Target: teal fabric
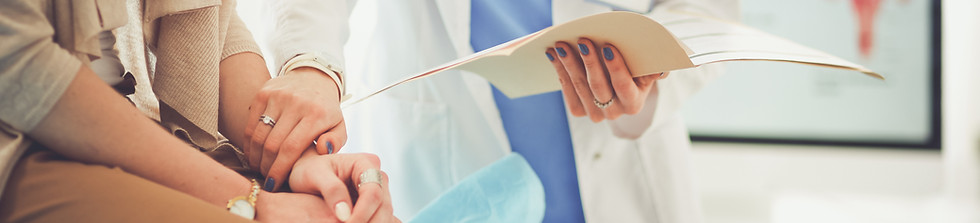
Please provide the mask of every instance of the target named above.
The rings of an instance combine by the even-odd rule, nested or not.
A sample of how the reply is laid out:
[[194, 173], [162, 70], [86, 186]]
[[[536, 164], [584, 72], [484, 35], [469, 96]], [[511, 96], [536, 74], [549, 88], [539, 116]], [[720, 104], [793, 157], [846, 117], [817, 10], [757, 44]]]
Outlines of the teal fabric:
[[527, 162], [520, 154], [513, 153], [469, 176], [429, 204], [413, 218], [409, 222], [427, 223], [432, 222], [464, 222], [468, 223], [481, 222], [506, 222], [510, 223], [529, 222], [541, 222], [544, 217], [545, 205], [544, 190], [540, 180]]

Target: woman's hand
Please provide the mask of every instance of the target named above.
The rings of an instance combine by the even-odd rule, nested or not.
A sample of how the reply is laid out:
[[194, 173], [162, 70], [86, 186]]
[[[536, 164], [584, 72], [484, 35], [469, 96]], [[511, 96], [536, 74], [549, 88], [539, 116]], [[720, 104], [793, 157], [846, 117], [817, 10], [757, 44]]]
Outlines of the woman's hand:
[[[245, 132], [244, 152], [248, 158], [250, 167], [261, 172], [267, 179], [263, 188], [268, 191], [274, 191], [288, 178], [292, 168], [302, 153], [316, 140], [316, 150], [321, 154], [336, 153], [346, 142], [346, 128], [340, 108], [339, 92], [335, 83], [329, 76], [314, 68], [302, 67], [291, 71], [283, 76], [271, 79], [258, 91], [249, 108], [249, 117]], [[259, 120], [266, 117], [266, 121]]]
[[638, 114], [643, 108], [646, 100], [652, 91], [656, 94], [656, 81], [665, 78], [668, 73], [655, 74], [634, 78], [618, 49], [611, 44], [607, 44], [597, 49], [591, 40], [584, 38], [580, 38], [575, 47], [565, 42], [556, 42], [555, 47], [545, 51], [554, 66], [559, 76], [565, 101], [572, 115], [579, 117], [588, 115], [593, 122], [597, 122], [607, 119], [613, 120], [624, 114]]
[[[393, 214], [387, 175], [380, 171], [380, 160], [374, 154], [344, 154], [320, 155], [308, 149], [302, 156], [293, 168], [292, 176], [289, 180], [290, 187], [295, 192], [308, 193], [322, 196], [327, 208], [326, 212], [345, 222], [400, 222]], [[361, 175], [369, 169], [379, 170], [381, 183], [366, 183], [359, 185], [361, 181]]]

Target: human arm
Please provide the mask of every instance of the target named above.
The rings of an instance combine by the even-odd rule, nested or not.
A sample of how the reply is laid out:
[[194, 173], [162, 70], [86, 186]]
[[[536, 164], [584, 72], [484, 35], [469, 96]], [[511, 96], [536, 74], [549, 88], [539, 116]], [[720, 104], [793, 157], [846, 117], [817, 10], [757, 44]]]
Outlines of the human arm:
[[0, 40], [0, 82], [0, 120], [13, 128], [26, 133], [33, 141], [69, 158], [87, 163], [119, 167], [126, 171], [192, 195], [217, 205], [222, 205], [232, 197], [247, 193], [248, 183], [245, 179], [175, 138], [137, 110], [123, 97], [112, 89], [68, 51], [54, 42], [55, 29], [43, 15], [45, 5], [30, 1], [3, 1], [0, 6]]
[[[289, 173], [296, 161], [311, 142], [329, 129], [335, 129], [343, 135], [335, 136], [338, 143], [346, 140], [346, 132], [339, 106], [339, 102], [336, 88], [332, 81], [313, 71], [275, 78], [270, 80], [261, 57], [253, 53], [241, 53], [230, 56], [220, 63], [220, 92], [221, 97], [219, 111], [222, 116], [219, 123], [221, 130], [232, 142], [243, 146], [252, 168], [260, 171], [274, 182], [266, 190], [270, 192], [289, 179]], [[270, 126], [258, 121], [263, 114], [276, 118], [276, 126]], [[326, 146], [323, 142], [317, 146]]]
[[[249, 194], [251, 185], [247, 179], [176, 138], [140, 112], [87, 68], [83, 66], [53, 108], [34, 130], [28, 134], [31, 138], [58, 153], [77, 161], [119, 167], [128, 172], [201, 199], [223, 208], [232, 197]], [[322, 198], [306, 194], [274, 193], [259, 192], [256, 209], [258, 221], [293, 222], [312, 219], [330, 219], [323, 213]]]
[[[225, 50], [219, 69], [220, 102], [219, 107], [219, 130], [236, 145], [243, 149], [251, 168], [267, 176], [267, 190], [272, 191], [288, 179], [288, 173], [301, 152], [315, 140], [319, 141], [318, 148], [323, 151], [327, 151], [332, 147], [342, 145], [346, 140], [346, 131], [340, 111], [337, 85], [334, 80], [313, 69], [295, 69], [293, 74], [271, 79], [262, 57], [254, 52], [237, 50], [247, 48], [257, 51], [256, 47], [242, 47], [255, 45], [254, 40], [237, 15], [232, 15], [225, 41]], [[277, 121], [275, 126], [265, 124], [259, 121], [260, 115], [266, 115]]]

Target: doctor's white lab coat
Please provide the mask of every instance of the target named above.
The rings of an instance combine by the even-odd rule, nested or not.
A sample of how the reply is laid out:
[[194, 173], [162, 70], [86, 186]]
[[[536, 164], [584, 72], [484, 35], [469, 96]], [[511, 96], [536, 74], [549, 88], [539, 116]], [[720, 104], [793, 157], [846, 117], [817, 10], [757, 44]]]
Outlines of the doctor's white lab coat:
[[[448, 71], [437, 75], [397, 87], [344, 111], [349, 131], [349, 141], [343, 152], [364, 151], [378, 153], [382, 160], [382, 167], [390, 176], [390, 188], [396, 216], [407, 221], [430, 201], [470, 174], [511, 152], [488, 82], [474, 74], [461, 71]], [[719, 72], [716, 68], [703, 67], [672, 72], [668, 79], [659, 81], [641, 113], [599, 123], [567, 114], [573, 143], [581, 196], [586, 220], [590, 222], [701, 222], [701, 211], [689, 168], [689, 136], [678, 111], [684, 101]], [[342, 50], [349, 34], [347, 23], [353, 1], [300, 0], [296, 1], [272, 1], [270, 9], [277, 25], [268, 40], [272, 58], [279, 65], [299, 53], [318, 52], [339, 66], [345, 63], [363, 65], [346, 67], [346, 85], [355, 95], [379, 88], [405, 76], [429, 69], [473, 52], [470, 42], [470, 0], [380, 0], [368, 10], [376, 11], [376, 24], [367, 36], [354, 36], [350, 38], [368, 38], [366, 47], [353, 49], [347, 54], [362, 56], [344, 58]], [[582, 0], [553, 0], [554, 24], [592, 14], [610, 11], [609, 7]], [[673, 8], [725, 17], [734, 16], [734, 1], [702, 0], [706, 3], [660, 1], [656, 8]], [[542, 51], [541, 62], [548, 62]]]

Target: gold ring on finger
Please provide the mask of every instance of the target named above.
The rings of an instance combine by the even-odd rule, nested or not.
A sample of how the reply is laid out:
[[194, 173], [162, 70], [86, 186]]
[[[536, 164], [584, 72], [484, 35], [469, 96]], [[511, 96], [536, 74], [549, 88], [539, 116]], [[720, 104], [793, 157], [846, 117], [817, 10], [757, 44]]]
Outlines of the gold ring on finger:
[[615, 98], [614, 96], [613, 98], [612, 98], [605, 102], [601, 102], [597, 99], [594, 99], [594, 103], [598, 108], [603, 109], [611, 105]]

